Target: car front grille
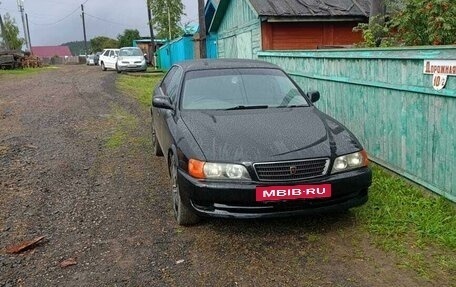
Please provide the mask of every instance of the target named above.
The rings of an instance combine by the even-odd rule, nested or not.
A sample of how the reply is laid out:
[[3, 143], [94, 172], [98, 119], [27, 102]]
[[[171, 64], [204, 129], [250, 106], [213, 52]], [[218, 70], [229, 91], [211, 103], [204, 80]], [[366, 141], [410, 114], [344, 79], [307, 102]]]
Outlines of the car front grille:
[[253, 165], [256, 173], [260, 181], [291, 181], [307, 179], [325, 175], [328, 171], [329, 163], [330, 162], [328, 158], [322, 158], [318, 159], [304, 160], [280, 162], [256, 163]]

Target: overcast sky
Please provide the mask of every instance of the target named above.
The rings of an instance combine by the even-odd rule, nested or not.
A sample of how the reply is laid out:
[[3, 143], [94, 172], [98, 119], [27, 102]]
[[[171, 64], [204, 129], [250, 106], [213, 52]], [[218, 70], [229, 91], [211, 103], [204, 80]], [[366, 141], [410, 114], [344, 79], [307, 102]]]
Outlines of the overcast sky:
[[[59, 45], [63, 43], [72, 41], [83, 40], [83, 34], [80, 5], [86, 2], [84, 5], [86, 23], [87, 41], [97, 36], [104, 36], [115, 38], [126, 29], [138, 29], [142, 36], [149, 36], [147, 23], [148, 19], [146, 7], [146, 0], [24, 0], [24, 5], [25, 11], [28, 15], [31, 41], [33, 46], [38, 46]], [[20, 30], [20, 36], [23, 37], [22, 20], [17, 5], [17, 0], [0, 0], [0, 13], [4, 16], [7, 12], [16, 20], [16, 24]], [[197, 22], [197, 0], [181, 0], [185, 6], [186, 16], [183, 16], [183, 22]]]

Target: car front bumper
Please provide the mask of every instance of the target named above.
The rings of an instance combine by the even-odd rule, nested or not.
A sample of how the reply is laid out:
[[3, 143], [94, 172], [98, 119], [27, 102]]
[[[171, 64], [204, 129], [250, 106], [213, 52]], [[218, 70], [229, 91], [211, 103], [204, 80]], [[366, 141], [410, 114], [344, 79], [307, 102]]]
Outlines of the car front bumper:
[[344, 210], [364, 204], [368, 198], [367, 192], [372, 180], [372, 173], [368, 167], [356, 170], [332, 175], [320, 178], [290, 183], [290, 182], [269, 183], [269, 185], [282, 185], [291, 186], [301, 184], [331, 184], [332, 194], [330, 198], [319, 199], [289, 200], [262, 202], [256, 202], [255, 195], [257, 186], [265, 186], [264, 182], [231, 183], [227, 182], [201, 181], [193, 178], [183, 171], [179, 169], [178, 180], [182, 199], [187, 206], [193, 209], [195, 213], [204, 216], [232, 218], [249, 218], [278, 217], [314, 213], [321, 213], [340, 210]]
[[125, 64], [119, 63], [117, 64], [118, 70], [123, 71], [146, 71], [147, 67], [147, 65], [146, 63], [140, 64]]

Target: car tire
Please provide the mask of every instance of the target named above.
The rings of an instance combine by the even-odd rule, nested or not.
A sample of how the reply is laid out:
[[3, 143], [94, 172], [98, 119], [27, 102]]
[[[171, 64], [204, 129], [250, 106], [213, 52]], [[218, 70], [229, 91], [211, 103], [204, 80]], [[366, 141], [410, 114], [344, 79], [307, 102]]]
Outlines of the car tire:
[[117, 64], [116, 65], [116, 69], [117, 73], [119, 73], [120, 75], [121, 71], [120, 69], [119, 71]]
[[101, 67], [102, 71], [106, 71], [106, 68], [103, 61], [101, 64]]
[[191, 209], [184, 204], [182, 200], [178, 182], [177, 178], [178, 168], [175, 160], [174, 155], [171, 155], [169, 163], [170, 167], [171, 187], [171, 194], [173, 209], [174, 216], [178, 224], [182, 226], [188, 226], [197, 224], [200, 220], [200, 217], [194, 213]]
[[156, 156], [163, 156], [163, 153], [160, 145], [157, 139], [155, 130], [152, 126], [152, 138], [153, 154]]

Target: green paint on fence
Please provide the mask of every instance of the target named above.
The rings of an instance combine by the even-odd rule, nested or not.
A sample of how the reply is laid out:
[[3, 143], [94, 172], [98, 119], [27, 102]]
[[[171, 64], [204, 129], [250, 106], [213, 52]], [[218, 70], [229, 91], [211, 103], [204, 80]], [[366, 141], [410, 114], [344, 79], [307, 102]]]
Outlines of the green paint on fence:
[[350, 49], [299, 51], [270, 51], [258, 53], [259, 58], [279, 65], [291, 74], [303, 90], [319, 90], [323, 98], [316, 104], [320, 109], [338, 119], [355, 133], [375, 160], [380, 163], [431, 190], [451, 200], [456, 201], [456, 138], [456, 76], [449, 76], [446, 87], [439, 92], [432, 88], [432, 75], [423, 74], [424, 59], [456, 60], [456, 46], [450, 47], [438, 47], [378, 49]]

